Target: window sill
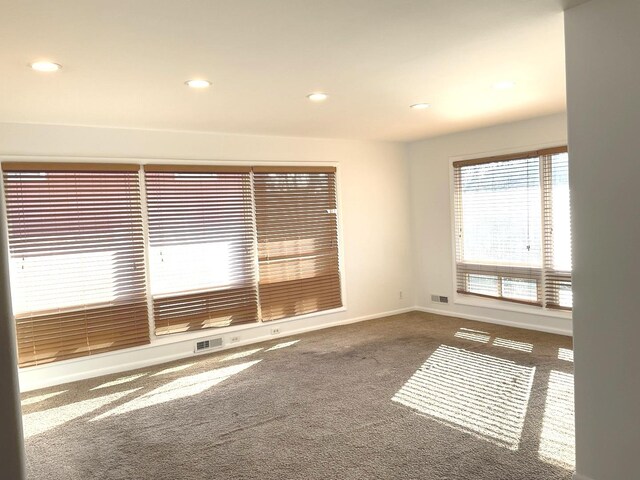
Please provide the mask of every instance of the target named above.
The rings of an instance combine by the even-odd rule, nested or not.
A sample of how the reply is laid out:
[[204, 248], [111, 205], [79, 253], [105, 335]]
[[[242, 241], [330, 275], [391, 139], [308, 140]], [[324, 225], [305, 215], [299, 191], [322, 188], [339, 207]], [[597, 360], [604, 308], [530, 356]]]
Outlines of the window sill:
[[458, 305], [476, 307], [524, 314], [563, 319], [572, 320], [572, 312], [551, 309], [540, 307], [523, 305], [504, 301], [466, 296], [463, 294], [455, 294], [453, 304]]

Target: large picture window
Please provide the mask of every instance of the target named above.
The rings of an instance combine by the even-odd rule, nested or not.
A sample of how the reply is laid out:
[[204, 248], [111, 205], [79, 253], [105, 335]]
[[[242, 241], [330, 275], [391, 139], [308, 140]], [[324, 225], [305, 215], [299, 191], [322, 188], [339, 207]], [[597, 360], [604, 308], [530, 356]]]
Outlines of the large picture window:
[[458, 293], [482, 296], [551, 308], [570, 309], [572, 305], [571, 284], [571, 251], [568, 171], [568, 155], [565, 147], [561, 147], [508, 156], [453, 162], [454, 176], [457, 288]]
[[20, 367], [30, 366], [150, 343], [150, 323], [155, 335], [160, 335], [281, 319], [342, 307], [338, 246], [335, 167], [273, 167], [157, 165], [17, 163], [2, 163], [9, 243], [13, 307], [15, 316]]
[[148, 214], [149, 239], [150, 280], [156, 334], [163, 334], [248, 323], [257, 321], [257, 297], [254, 261], [254, 233], [252, 210], [250, 168], [198, 167], [161, 166], [145, 166], [145, 174]]
[[13, 307], [16, 321], [19, 361], [21, 366], [35, 365], [149, 343], [149, 335], [145, 280], [144, 244], [138, 165], [18, 164], [4, 163], [3, 173], [7, 215]]
[[340, 307], [342, 303], [338, 263], [337, 211], [334, 170], [270, 168], [255, 168], [255, 193], [260, 281], [259, 290], [261, 311], [263, 320], [272, 320]]

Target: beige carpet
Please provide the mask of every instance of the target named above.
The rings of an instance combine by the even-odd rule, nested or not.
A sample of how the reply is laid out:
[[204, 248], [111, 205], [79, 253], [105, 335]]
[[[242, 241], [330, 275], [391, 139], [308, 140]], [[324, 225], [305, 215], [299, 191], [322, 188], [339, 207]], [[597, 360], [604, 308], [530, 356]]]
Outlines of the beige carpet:
[[326, 479], [519, 480], [570, 479], [573, 466], [573, 368], [570, 338], [419, 313], [411, 313], [286, 338], [131, 372], [64, 385], [23, 395], [23, 404], [29, 480], [138, 479]]

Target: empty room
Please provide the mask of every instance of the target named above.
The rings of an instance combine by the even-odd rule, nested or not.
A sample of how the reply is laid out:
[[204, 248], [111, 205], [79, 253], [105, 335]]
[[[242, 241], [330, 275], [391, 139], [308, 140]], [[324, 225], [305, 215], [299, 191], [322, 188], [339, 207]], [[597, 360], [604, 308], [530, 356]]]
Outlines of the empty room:
[[640, 3], [636, 0], [25, 0], [0, 0], [0, 480], [199, 480], [210, 479], [639, 480], [640, 400], [638, 296], [640, 175]]

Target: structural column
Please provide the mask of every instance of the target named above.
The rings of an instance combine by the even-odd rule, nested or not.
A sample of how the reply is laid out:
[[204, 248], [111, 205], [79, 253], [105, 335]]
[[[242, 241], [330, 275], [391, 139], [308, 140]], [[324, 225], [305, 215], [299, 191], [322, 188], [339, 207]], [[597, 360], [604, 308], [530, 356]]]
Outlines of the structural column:
[[575, 361], [576, 422], [576, 480], [627, 480], [640, 478], [640, 234], [640, 60], [640, 0], [591, 0], [565, 11], [565, 20], [571, 203], [572, 217], [574, 302], [573, 317]]
[[25, 462], [17, 364], [15, 338], [15, 327], [12, 313], [9, 274], [9, 267], [7, 246], [6, 221], [2, 200], [0, 200], [0, 269], [0, 478], [15, 480], [25, 480]]

